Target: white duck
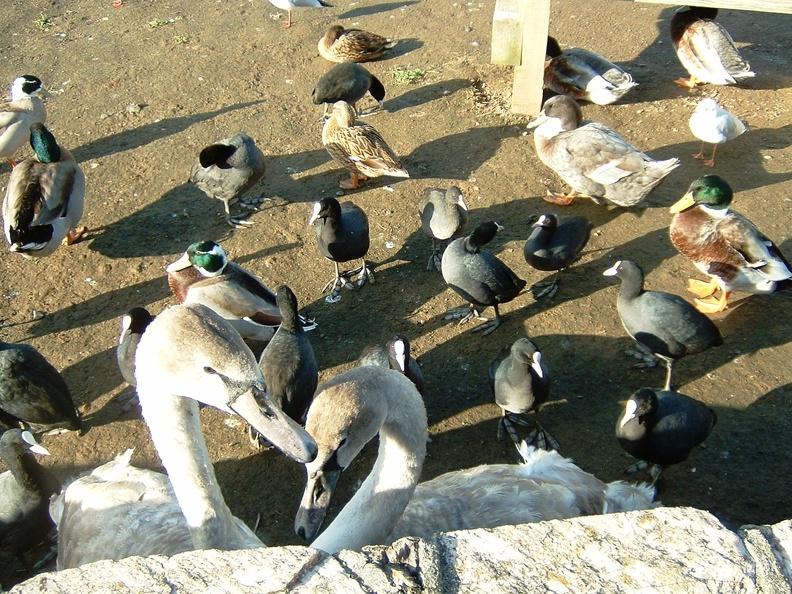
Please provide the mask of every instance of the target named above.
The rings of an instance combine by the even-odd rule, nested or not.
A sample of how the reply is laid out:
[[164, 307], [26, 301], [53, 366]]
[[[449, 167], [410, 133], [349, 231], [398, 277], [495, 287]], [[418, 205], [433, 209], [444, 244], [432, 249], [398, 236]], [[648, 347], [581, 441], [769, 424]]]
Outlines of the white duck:
[[238, 549], [264, 546], [251, 530], [228, 509], [218, 485], [201, 430], [198, 401], [243, 418], [289, 456], [304, 463], [313, 459], [317, 449], [311, 437], [279, 409], [268, 393], [255, 358], [229, 323], [202, 304], [175, 305], [157, 316], [141, 338], [136, 355], [135, 375], [142, 412], [168, 476], [129, 466], [129, 452], [69, 486], [51, 508], [58, 527], [58, 569], [70, 568], [101, 559], [121, 559], [132, 555], [171, 554], [191, 549]]
[[619, 482], [606, 485], [556, 453], [522, 447], [523, 465], [494, 464], [449, 473], [417, 485], [425, 454], [427, 434], [426, 413], [420, 395], [408, 379], [396, 371], [379, 367], [357, 367], [321, 385], [308, 414], [306, 428], [316, 439], [319, 451], [314, 461], [306, 465], [307, 483], [295, 524], [296, 533], [311, 540], [320, 529], [340, 473], [375, 435], [379, 434], [379, 454], [372, 470], [356, 493], [326, 530], [311, 543], [312, 547], [332, 553], [345, 549], [358, 549], [368, 544], [387, 543], [406, 535], [425, 537], [443, 531], [489, 527], [632, 509], [644, 509], [652, 505], [653, 489], [645, 485], [634, 486]]
[[[701, 150], [693, 157], [699, 159], [703, 159], [703, 165], [710, 167], [714, 167], [714, 158], [717, 146], [735, 138], [746, 131], [746, 127], [741, 121], [728, 111], [721, 108], [714, 98], [705, 98], [700, 101], [689, 121], [690, 128], [695, 137], [702, 141]], [[713, 144], [712, 156], [706, 160], [704, 153], [704, 147], [705, 143]]]
[[43, 88], [42, 81], [33, 75], [22, 75], [13, 80], [10, 92], [11, 100], [0, 112], [0, 157], [8, 160], [12, 167], [16, 167], [16, 162], [12, 158], [16, 151], [29, 141], [30, 135], [30, 126], [35, 123], [44, 124], [46, 120], [46, 109], [38, 94], [50, 97], [53, 95]]

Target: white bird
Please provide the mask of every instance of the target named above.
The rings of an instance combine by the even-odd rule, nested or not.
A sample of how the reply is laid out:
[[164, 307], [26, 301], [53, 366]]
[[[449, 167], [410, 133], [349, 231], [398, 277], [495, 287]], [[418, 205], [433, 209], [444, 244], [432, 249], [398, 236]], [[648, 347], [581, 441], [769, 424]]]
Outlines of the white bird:
[[294, 8], [309, 7], [331, 7], [332, 5], [322, 0], [269, 0], [271, 4], [280, 9], [288, 11], [288, 17], [287, 21], [281, 22], [282, 28], [290, 28], [292, 24], [292, 12]]
[[135, 373], [142, 412], [168, 476], [129, 466], [130, 451], [71, 484], [50, 507], [58, 529], [58, 569], [69, 568], [102, 559], [121, 559], [132, 555], [173, 554], [187, 550], [256, 548], [264, 545], [242, 521], [232, 515], [223, 498], [201, 430], [198, 401], [231, 414], [243, 417], [271, 442], [291, 457], [302, 462], [312, 460], [317, 448], [309, 435], [279, 409], [268, 393], [256, 359], [230, 324], [202, 304], [185, 304], [172, 307], [155, 317], [141, 338], [136, 355]]
[[646, 485], [605, 484], [554, 452], [532, 449], [522, 445], [523, 463], [486, 465], [449, 473], [417, 485], [426, 450], [427, 430], [426, 412], [420, 394], [408, 379], [398, 372], [380, 367], [358, 367], [333, 378], [320, 387], [308, 414], [306, 428], [316, 439], [319, 451], [314, 461], [306, 465], [307, 483], [295, 524], [296, 533], [309, 540], [319, 532], [339, 476], [369, 441], [379, 434], [379, 454], [372, 470], [356, 493], [326, 530], [311, 543], [312, 547], [332, 553], [345, 549], [358, 549], [368, 544], [388, 543], [407, 534], [426, 538], [440, 531], [489, 527], [651, 507], [654, 491]]
[[14, 79], [11, 88], [11, 101], [0, 110], [0, 158], [6, 158], [13, 168], [17, 165], [12, 158], [15, 152], [25, 144], [30, 139], [30, 126], [35, 123], [45, 124], [46, 120], [46, 109], [39, 95], [50, 97], [53, 95], [45, 90], [40, 79], [31, 75], [23, 75]]
[[[717, 146], [735, 138], [746, 131], [746, 127], [741, 121], [728, 111], [720, 107], [714, 98], [705, 98], [700, 101], [690, 119], [689, 123], [691, 131], [702, 143], [701, 150], [693, 157], [699, 159], [704, 159], [704, 165], [710, 167], [714, 166], [714, 158]], [[706, 160], [704, 153], [704, 147], [705, 143], [713, 144], [712, 156]]]

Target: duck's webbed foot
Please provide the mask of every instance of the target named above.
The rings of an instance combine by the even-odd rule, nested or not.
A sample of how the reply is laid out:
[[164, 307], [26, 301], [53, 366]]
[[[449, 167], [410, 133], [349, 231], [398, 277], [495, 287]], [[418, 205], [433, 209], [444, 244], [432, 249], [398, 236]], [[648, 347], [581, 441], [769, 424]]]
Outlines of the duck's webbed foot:
[[558, 288], [557, 278], [550, 281], [544, 281], [534, 284], [531, 288], [531, 292], [536, 300], [544, 298], [553, 298], [557, 292]]
[[635, 342], [635, 349], [629, 349], [625, 351], [625, 354], [640, 361], [640, 362], [630, 366], [634, 369], [642, 369], [655, 368], [658, 364], [659, 360], [645, 345]]
[[63, 240], [63, 245], [71, 245], [79, 241], [87, 232], [87, 227], [83, 226], [79, 226], [69, 231]]
[[248, 213], [243, 216], [234, 216], [230, 214], [226, 214], [225, 217], [227, 224], [233, 228], [247, 228], [253, 226], [253, 222], [246, 219], [253, 213]]
[[499, 422], [497, 432], [497, 437], [498, 441], [504, 441], [507, 433], [514, 443], [519, 445], [521, 441], [518, 433], [514, 425], [519, 425], [525, 427], [530, 426], [530, 422], [522, 415], [518, 413], [504, 412]]
[[537, 422], [534, 430], [525, 440], [528, 445], [536, 444], [536, 447], [547, 451], [554, 450], [560, 452], [560, 443]]
[[325, 302], [332, 304], [341, 300], [341, 290], [344, 285], [349, 284], [347, 280], [341, 276], [336, 276], [327, 283], [323, 289], [322, 293], [330, 292], [330, 295], [325, 296]]
[[470, 306], [457, 308], [447, 311], [443, 318], [445, 320], [459, 320], [459, 325], [464, 324], [473, 319], [488, 320], [488, 318], [483, 318], [476, 308], [471, 304]]
[[343, 276], [348, 276], [350, 278], [346, 285], [346, 288], [351, 289], [359, 288], [368, 282], [370, 284], [375, 284], [375, 281], [373, 273], [370, 268], [366, 267], [364, 262], [363, 266], [360, 268], [347, 273]]
[[688, 279], [687, 290], [691, 293], [702, 299], [712, 296], [719, 288], [719, 284], [715, 278], [712, 278], [707, 282], [696, 279]]
[[242, 208], [253, 211], [258, 211], [262, 204], [266, 201], [271, 199], [263, 196], [252, 196], [248, 197], [242, 198], [238, 200], [238, 205]]
[[652, 480], [651, 481], [650, 486], [654, 486], [660, 477], [664, 468], [662, 465], [654, 464], [644, 461], [639, 461], [633, 464], [632, 464], [625, 469], [623, 473], [631, 475], [637, 473], [640, 471], [647, 470]]

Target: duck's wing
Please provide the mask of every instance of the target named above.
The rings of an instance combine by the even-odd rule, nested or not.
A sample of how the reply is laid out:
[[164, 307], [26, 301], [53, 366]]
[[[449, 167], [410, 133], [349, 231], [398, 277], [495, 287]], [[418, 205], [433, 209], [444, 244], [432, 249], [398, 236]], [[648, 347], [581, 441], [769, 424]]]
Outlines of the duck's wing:
[[199, 303], [206, 305], [226, 318], [249, 318], [258, 324], [275, 326], [281, 323], [280, 313], [276, 303], [274, 293], [253, 275], [235, 263], [229, 261], [222, 275], [201, 280], [191, 285], [187, 293], [186, 302]]
[[745, 266], [757, 271], [769, 280], [776, 281], [786, 280], [792, 277], [792, 268], [774, 242], [767, 237], [748, 219], [740, 213], [732, 210], [727, 217], [717, 220], [715, 229], [729, 249], [736, 253], [737, 261], [743, 260]]
[[341, 156], [341, 160], [347, 160], [352, 162], [360, 168], [365, 175], [365, 170], [388, 172], [391, 175], [407, 174], [400, 160], [375, 128], [367, 124], [358, 123], [353, 126], [336, 129], [326, 144], [327, 150]]
[[159, 554], [170, 555], [194, 549], [192, 539], [185, 519], [166, 476], [161, 474], [129, 466], [130, 449], [115, 460], [98, 468], [90, 475], [73, 481], [51, 504], [50, 512], [58, 528], [58, 569], [72, 568], [102, 559], [121, 559], [129, 556]]
[[564, 146], [570, 155], [570, 159], [578, 165], [586, 177], [601, 185], [611, 185], [626, 177], [643, 170], [647, 156], [629, 143], [614, 130], [607, 126], [598, 122], [590, 122], [561, 136], [564, 140]]
[[703, 20], [693, 23], [686, 31], [683, 38], [689, 50], [685, 53], [690, 61], [723, 82], [719, 84], [735, 83], [735, 77], [740, 78], [753, 75], [748, 64], [741, 57], [731, 37], [724, 27], [715, 21]]

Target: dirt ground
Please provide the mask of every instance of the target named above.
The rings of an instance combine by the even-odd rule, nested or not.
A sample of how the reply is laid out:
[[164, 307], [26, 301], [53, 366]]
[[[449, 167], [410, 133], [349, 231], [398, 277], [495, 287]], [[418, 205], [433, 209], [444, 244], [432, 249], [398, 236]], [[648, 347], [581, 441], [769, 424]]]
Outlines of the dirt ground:
[[[512, 69], [489, 64], [493, 2], [411, 0], [391, 2], [337, 0], [334, 8], [297, 10], [291, 30], [281, 30], [278, 11], [265, 0], [126, 0], [120, 9], [107, 0], [9, 0], [0, 20], [1, 83], [25, 72], [39, 76], [58, 97], [47, 101], [48, 123], [59, 141], [73, 152], [87, 176], [86, 240], [37, 262], [3, 251], [0, 257], [0, 338], [35, 345], [63, 374], [85, 418], [87, 433], [43, 437], [52, 455], [41, 461], [64, 477], [90, 469], [132, 446], [137, 465], [159, 469], [159, 461], [114, 361], [120, 314], [140, 304], [157, 313], [172, 304], [163, 269], [197, 239], [220, 240], [232, 257], [274, 287], [285, 282], [293, 288], [303, 310], [320, 324], [311, 337], [324, 379], [347, 368], [365, 346], [402, 332], [411, 340], [427, 382], [426, 402], [432, 437], [423, 477], [478, 464], [516, 461], [512, 446], [496, 441], [498, 410], [488, 389], [487, 368], [499, 351], [521, 336], [530, 335], [544, 352], [554, 385], [541, 419], [569, 457], [605, 481], [620, 479], [629, 462], [613, 435], [622, 402], [638, 387], [662, 385], [664, 370], [632, 370], [624, 351], [631, 346], [615, 312], [618, 283], [601, 275], [616, 259], [631, 258], [644, 267], [647, 287], [684, 294], [686, 279], [698, 271], [669, 244], [669, 208], [707, 168], [690, 156], [699, 149], [686, 124], [697, 100], [710, 95], [749, 124], [750, 131], [719, 150], [714, 170], [736, 189], [735, 205], [792, 256], [789, 209], [792, 196], [792, 16], [723, 10], [719, 16], [758, 75], [744, 85], [684, 90], [672, 82], [684, 74], [667, 36], [672, 6], [599, 0], [554, 0], [550, 27], [563, 47], [575, 45], [601, 52], [630, 70], [641, 85], [616, 106], [584, 105], [584, 116], [607, 123], [656, 158], [680, 157], [682, 162], [643, 208], [622, 209], [577, 202], [566, 210], [589, 217], [596, 229], [581, 260], [564, 275], [555, 299], [537, 303], [528, 291], [503, 308], [505, 324], [487, 338], [441, 318], [446, 309], [463, 304], [437, 273], [425, 271], [431, 245], [420, 229], [416, 208], [425, 187], [459, 184], [471, 209], [472, 225], [495, 219], [506, 228], [489, 247], [531, 285], [547, 275], [530, 269], [521, 256], [530, 214], [562, 210], [540, 200], [546, 189], [566, 189], [537, 158], [524, 116], [508, 114]], [[719, 421], [706, 445], [664, 475], [658, 496], [664, 503], [708, 509], [729, 526], [772, 523], [792, 516], [788, 477], [791, 462], [792, 294], [785, 290], [770, 296], [737, 295], [727, 312], [714, 316], [726, 345], [678, 363], [675, 375], [677, 389], [715, 408]], [[346, 195], [369, 213], [376, 283], [327, 305], [319, 291], [332, 274], [332, 265], [320, 256], [308, 220], [312, 200], [337, 193], [342, 173], [321, 146], [321, 109], [309, 101], [314, 82], [331, 66], [316, 54], [316, 41], [334, 23], [369, 29], [400, 41], [386, 58], [367, 66], [387, 87], [386, 110], [368, 119], [403, 159], [411, 179], [378, 179]], [[220, 483], [232, 511], [252, 526], [260, 516], [259, 535], [270, 545], [299, 544], [292, 526], [303, 482], [303, 469], [274, 451], [254, 452], [241, 423], [205, 408], [204, 429]], [[253, 191], [271, 198], [251, 219], [252, 228], [231, 231], [220, 216], [223, 207], [186, 182], [191, 164], [203, 146], [241, 131], [252, 134], [267, 156], [267, 175]], [[335, 502], [343, 503], [367, 471], [373, 455], [368, 453], [345, 473]], [[0, 581], [6, 586], [23, 578], [15, 559], [1, 558]], [[421, 68], [427, 74], [415, 84], [399, 84], [393, 70]], [[3, 193], [10, 168], [0, 165]]]

